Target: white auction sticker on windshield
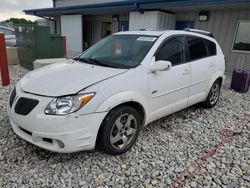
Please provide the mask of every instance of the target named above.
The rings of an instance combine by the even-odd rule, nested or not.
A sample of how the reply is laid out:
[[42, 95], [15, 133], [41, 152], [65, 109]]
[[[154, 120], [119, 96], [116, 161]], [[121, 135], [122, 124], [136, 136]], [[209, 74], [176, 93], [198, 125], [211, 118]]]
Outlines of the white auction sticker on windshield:
[[153, 42], [158, 38], [154, 37], [140, 37], [136, 40], [139, 41], [144, 41]]

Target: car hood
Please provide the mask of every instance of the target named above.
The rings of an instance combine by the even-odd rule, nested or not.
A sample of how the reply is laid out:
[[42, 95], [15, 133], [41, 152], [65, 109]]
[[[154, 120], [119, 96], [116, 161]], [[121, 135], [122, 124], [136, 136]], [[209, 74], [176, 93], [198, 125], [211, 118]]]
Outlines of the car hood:
[[65, 62], [47, 66], [33, 71], [25, 75], [20, 81], [20, 86], [23, 91], [35, 94], [46, 96], [54, 96], [52, 97], [74, 94], [87, 87], [96, 83], [123, 73], [127, 71], [126, 69], [118, 69], [92, 65], [71, 60], [68, 60]]

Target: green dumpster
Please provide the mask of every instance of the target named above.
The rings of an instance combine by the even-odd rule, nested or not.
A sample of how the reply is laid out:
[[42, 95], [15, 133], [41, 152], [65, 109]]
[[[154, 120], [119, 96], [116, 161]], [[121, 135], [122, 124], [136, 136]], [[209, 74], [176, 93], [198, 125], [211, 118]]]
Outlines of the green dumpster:
[[17, 25], [16, 24], [15, 29], [17, 44], [18, 58], [19, 56], [20, 65], [28, 69], [32, 70], [33, 68], [33, 61], [37, 59], [54, 58], [60, 58], [64, 57], [64, 37], [57, 35], [51, 35], [50, 32], [50, 28], [45, 26], [31, 25]]

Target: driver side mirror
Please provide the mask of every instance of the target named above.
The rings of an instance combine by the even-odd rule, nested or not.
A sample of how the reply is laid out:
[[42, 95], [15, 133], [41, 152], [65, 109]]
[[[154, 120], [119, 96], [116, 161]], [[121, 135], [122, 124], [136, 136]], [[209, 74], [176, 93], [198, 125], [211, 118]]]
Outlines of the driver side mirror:
[[153, 73], [160, 71], [167, 71], [171, 69], [172, 65], [173, 64], [169, 61], [160, 60], [155, 62], [150, 66], [149, 70], [152, 74]]

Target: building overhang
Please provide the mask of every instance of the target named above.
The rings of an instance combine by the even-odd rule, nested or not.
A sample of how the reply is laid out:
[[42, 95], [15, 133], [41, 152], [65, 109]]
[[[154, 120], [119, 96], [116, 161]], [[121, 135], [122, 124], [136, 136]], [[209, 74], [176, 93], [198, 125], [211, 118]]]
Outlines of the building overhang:
[[92, 4], [88, 5], [68, 6], [59, 7], [47, 8], [24, 10], [25, 14], [39, 16], [44, 16], [51, 17], [61, 15], [80, 14], [87, 14], [105, 12], [116, 12], [135, 10], [137, 5], [137, 1], [117, 1], [119, 2], [104, 3]]
[[148, 10], [156, 10], [154, 9], [161, 10], [171, 11], [186, 10], [194, 10], [198, 8], [208, 9], [233, 8], [236, 6], [243, 8], [250, 7], [250, 0], [154, 0], [156, 1], [148, 0], [125, 0], [121, 1], [118, 1], [106, 3], [102, 3], [86, 5], [70, 6], [61, 7], [45, 8], [38, 9], [24, 10], [25, 14], [32, 15], [43, 17], [52, 17], [61, 15], [80, 14], [90, 14], [119, 13], [131, 11], [138, 11], [142, 12]]

